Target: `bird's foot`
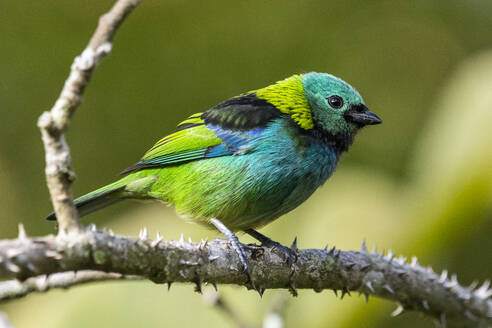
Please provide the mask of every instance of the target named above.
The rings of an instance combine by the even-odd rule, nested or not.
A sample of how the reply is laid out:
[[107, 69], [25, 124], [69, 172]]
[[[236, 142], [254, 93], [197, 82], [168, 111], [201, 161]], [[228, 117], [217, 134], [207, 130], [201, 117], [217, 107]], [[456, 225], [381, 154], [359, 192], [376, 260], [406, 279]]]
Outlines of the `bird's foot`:
[[291, 269], [294, 270], [294, 265], [297, 260], [297, 245], [295, 240], [290, 248], [283, 245], [269, 238], [253, 229], [248, 229], [244, 231], [257, 240], [260, 241], [262, 246], [267, 247], [273, 249], [278, 249], [282, 253], [284, 258], [287, 262]]
[[234, 249], [238, 255], [244, 271], [248, 278], [248, 284], [250, 284], [252, 288], [256, 290], [262, 295], [262, 291], [256, 287], [251, 277], [251, 273], [250, 272], [246, 253], [245, 249], [250, 247], [240, 243], [236, 235], [230, 230], [219, 220], [213, 217], [210, 221], [227, 239], [232, 245]]

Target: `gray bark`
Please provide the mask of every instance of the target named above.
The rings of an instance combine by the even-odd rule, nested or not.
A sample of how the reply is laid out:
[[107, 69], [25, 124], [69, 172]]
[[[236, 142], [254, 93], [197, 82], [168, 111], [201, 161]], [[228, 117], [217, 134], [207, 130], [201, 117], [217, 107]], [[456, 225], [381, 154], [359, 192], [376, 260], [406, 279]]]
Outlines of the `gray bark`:
[[[402, 309], [420, 311], [436, 318], [442, 322], [448, 320], [472, 327], [492, 325], [492, 290], [488, 290], [488, 282], [478, 289], [461, 287], [454, 275], [448, 279], [446, 271], [439, 276], [429, 268], [422, 268], [414, 258], [409, 264], [402, 258], [395, 259], [391, 254], [386, 255], [367, 252], [364, 245], [360, 251], [341, 251], [337, 249], [293, 249], [297, 254], [297, 261], [290, 267], [282, 250], [260, 247], [246, 248], [254, 286], [261, 293], [266, 289], [289, 289], [295, 296], [297, 289], [312, 289], [318, 292], [329, 289], [341, 292], [341, 298], [352, 291], [396, 301]], [[13, 279], [24, 280], [37, 276], [70, 271], [89, 270], [137, 276], [159, 283], [189, 282], [195, 284], [195, 289], [200, 291], [202, 283], [241, 285], [249, 289], [253, 287], [243, 270], [237, 254], [227, 241], [215, 240], [208, 242], [163, 241], [159, 235], [155, 240], [149, 240], [144, 229], [138, 238], [115, 236], [92, 228], [76, 234], [30, 238], [23, 236], [17, 239], [0, 241], [0, 279]], [[12, 293], [5, 293], [2, 298], [12, 297]]]

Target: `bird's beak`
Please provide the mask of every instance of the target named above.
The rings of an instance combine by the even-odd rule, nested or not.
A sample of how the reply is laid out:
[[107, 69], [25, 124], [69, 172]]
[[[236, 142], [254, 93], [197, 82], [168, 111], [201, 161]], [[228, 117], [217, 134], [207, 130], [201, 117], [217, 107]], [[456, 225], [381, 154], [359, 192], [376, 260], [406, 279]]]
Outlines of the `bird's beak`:
[[361, 104], [362, 105], [351, 106], [344, 114], [345, 119], [350, 122], [354, 123], [360, 126], [381, 124], [382, 120], [375, 114], [369, 110], [366, 106]]

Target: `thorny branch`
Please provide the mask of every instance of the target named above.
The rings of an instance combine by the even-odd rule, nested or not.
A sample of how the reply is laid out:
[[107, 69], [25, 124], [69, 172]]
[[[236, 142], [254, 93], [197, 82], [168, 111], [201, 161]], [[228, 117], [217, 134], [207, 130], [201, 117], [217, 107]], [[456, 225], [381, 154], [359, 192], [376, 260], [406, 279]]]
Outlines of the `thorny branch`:
[[[368, 297], [372, 295], [395, 301], [400, 305], [394, 315], [405, 310], [419, 311], [436, 318], [443, 324], [448, 320], [470, 327], [486, 327], [492, 325], [492, 293], [487, 282], [477, 289], [475, 284], [469, 287], [462, 287], [454, 274], [449, 279], [445, 270], [439, 277], [432, 269], [420, 267], [414, 257], [409, 264], [402, 258], [394, 258], [391, 253], [385, 255], [367, 251], [364, 243], [360, 251], [341, 251], [335, 248], [327, 249], [311, 249], [299, 250], [294, 244], [292, 248], [297, 254], [297, 261], [290, 267], [281, 251], [260, 246], [247, 249], [252, 278], [260, 294], [266, 289], [289, 289], [295, 296], [298, 289], [313, 289], [318, 292], [327, 289], [341, 292], [341, 297], [356, 291]], [[123, 275], [135, 275], [158, 283], [193, 282], [197, 291], [201, 291], [202, 283], [221, 284], [233, 284], [251, 288], [238, 257], [228, 242], [221, 240], [206, 242], [164, 241], [159, 233], [155, 240], [148, 239], [146, 229], [142, 230], [139, 238], [116, 236], [91, 228], [68, 238], [54, 237], [28, 238], [22, 233], [21, 238], [0, 241], [0, 279], [15, 279], [28, 281], [31, 277], [69, 271], [92, 270], [117, 273]], [[0, 294], [0, 299], [13, 296], [9, 294]]]
[[110, 11], [101, 17], [97, 28], [88, 45], [81, 55], [77, 56], [72, 64], [70, 73], [66, 81], [59, 97], [50, 111], [44, 112], [37, 121], [41, 132], [45, 150], [46, 167], [45, 171], [48, 187], [59, 226], [59, 233], [64, 234], [81, 231], [82, 227], [79, 222], [77, 212], [74, 205], [70, 186], [75, 177], [71, 164], [69, 149], [64, 134], [68, 127], [71, 117], [82, 100], [82, 95], [90, 79], [95, 68], [102, 58], [111, 52], [113, 38], [118, 28], [131, 11], [137, 6], [140, 0], [118, 0]]
[[[42, 114], [38, 121], [46, 153], [46, 174], [47, 182], [60, 229], [59, 235], [36, 238], [28, 238], [20, 225], [19, 238], [11, 240], [0, 240], [0, 279], [14, 279], [0, 282], [0, 301], [21, 297], [33, 292], [41, 292], [53, 288], [64, 288], [93, 281], [131, 279], [149, 279], [157, 283], [192, 282], [200, 292], [203, 281], [214, 284], [234, 284], [251, 288], [236, 254], [227, 242], [215, 240], [210, 242], [163, 241], [159, 234], [155, 240], [149, 240], [145, 229], [138, 239], [113, 235], [93, 229], [86, 230], [80, 225], [72, 198], [70, 185], [74, 178], [68, 146], [64, 136], [74, 111], [81, 102], [83, 92], [89, 81], [96, 66], [111, 50], [113, 38], [119, 26], [140, 0], [118, 0], [108, 13], [101, 17], [98, 26], [87, 47], [73, 62], [70, 73], [58, 99], [51, 110]], [[364, 244], [360, 251], [341, 251], [334, 248], [321, 250], [315, 249], [298, 250], [294, 243], [292, 248], [297, 254], [297, 260], [291, 267], [278, 250], [264, 247], [248, 248], [248, 259], [252, 269], [251, 276], [260, 294], [266, 289], [282, 288], [289, 289], [293, 295], [297, 295], [297, 288], [308, 288], [320, 292], [325, 289], [341, 292], [341, 297], [355, 290], [367, 297], [372, 295], [396, 301], [399, 305], [394, 316], [405, 310], [420, 311], [436, 318], [444, 326], [447, 319], [471, 327], [486, 327], [492, 325], [492, 292], [487, 281], [478, 290], [475, 283], [466, 288], [459, 285], [454, 275], [449, 279], [445, 270], [439, 277], [429, 268], [424, 270], [414, 258], [409, 264], [402, 258], [395, 259], [392, 254], [385, 255], [367, 251]]]

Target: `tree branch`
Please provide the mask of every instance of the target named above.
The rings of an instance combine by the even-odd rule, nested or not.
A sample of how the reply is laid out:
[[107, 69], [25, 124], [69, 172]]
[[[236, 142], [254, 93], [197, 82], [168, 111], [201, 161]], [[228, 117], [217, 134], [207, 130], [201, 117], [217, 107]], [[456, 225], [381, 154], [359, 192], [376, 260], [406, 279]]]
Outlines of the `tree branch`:
[[100, 61], [104, 57], [111, 51], [113, 38], [118, 28], [131, 11], [137, 6], [140, 0], [118, 0], [110, 11], [101, 17], [97, 28], [88, 45], [81, 55], [77, 56], [72, 64], [70, 73], [58, 98], [51, 110], [43, 113], [38, 120], [38, 125], [41, 131], [45, 151], [46, 167], [45, 172], [48, 186], [59, 226], [60, 233], [64, 234], [81, 231], [82, 227], [78, 221], [77, 211], [74, 205], [70, 186], [76, 176], [72, 169], [69, 148], [64, 135], [73, 114], [81, 101], [84, 90], [90, 79], [95, 68]]
[[[396, 301], [403, 310], [417, 310], [444, 321], [462, 322], [470, 327], [492, 325], [492, 290], [488, 290], [488, 282], [478, 289], [473, 286], [466, 288], [459, 285], [454, 275], [448, 280], [446, 271], [439, 277], [430, 268], [426, 269], [419, 266], [415, 258], [408, 265], [403, 258], [394, 259], [392, 254], [385, 255], [367, 252], [364, 245], [360, 251], [320, 250], [316, 249], [296, 250], [298, 256], [292, 270], [280, 250], [261, 247], [248, 248], [248, 257], [253, 281], [259, 290], [285, 288], [296, 294], [296, 288], [313, 289], [318, 292], [327, 289], [340, 290], [342, 297], [352, 291]], [[13, 278], [23, 280], [36, 276], [68, 271], [92, 270], [144, 277], [157, 283], [192, 282], [200, 292], [202, 282], [217, 284], [234, 284], [251, 288], [237, 255], [228, 242], [220, 240], [208, 242], [163, 241], [159, 235], [156, 240], [148, 239], [146, 232], [142, 231], [139, 238], [116, 236], [92, 229], [72, 235], [70, 239], [52, 236], [37, 238], [22, 238], [0, 241], [0, 279]]]
[[[51, 288], [64, 288], [88, 282], [115, 279], [149, 279], [157, 283], [190, 282], [196, 284], [196, 290], [200, 291], [202, 282], [240, 285], [252, 289], [252, 284], [248, 280], [236, 253], [228, 242], [218, 240], [196, 243], [181, 240], [164, 242], [159, 235], [156, 240], [149, 240], [144, 230], [138, 239], [112, 235], [93, 229], [85, 230], [79, 222], [73, 201], [70, 186], [74, 178], [68, 146], [64, 134], [96, 66], [111, 50], [113, 38], [119, 26], [140, 0], [118, 0], [108, 13], [100, 18], [98, 26], [87, 47], [74, 61], [61, 93], [51, 110], [42, 114], [38, 122], [46, 153], [46, 179], [60, 229], [59, 235], [28, 239], [21, 225], [19, 231], [19, 238], [11, 240], [0, 240], [0, 279], [18, 279], [0, 283], [0, 300], [22, 297], [32, 292], [46, 291]], [[349, 251], [308, 249], [302, 250], [294, 249], [297, 253], [297, 261], [290, 267], [280, 250], [261, 247], [248, 248], [248, 261], [252, 269], [251, 276], [260, 294], [266, 289], [281, 288], [289, 289], [294, 296], [297, 288], [312, 289], [319, 292], [325, 289], [341, 290], [341, 298], [352, 291], [357, 291], [367, 296], [373, 295], [398, 302], [400, 306], [394, 314], [407, 310], [421, 311], [444, 322], [448, 319], [471, 327], [492, 326], [492, 293], [487, 282], [480, 288], [459, 286], [455, 275], [448, 279], [445, 271], [440, 277], [431, 270], [420, 267], [415, 259], [408, 265], [404, 259], [393, 259], [392, 255], [368, 253], [364, 245], [361, 251]]]
[[24, 281], [12, 280], [0, 282], [0, 302], [20, 298], [26, 296], [31, 293], [38, 292], [46, 292], [52, 289], [56, 289], [61, 288], [66, 289], [73, 286], [93, 282], [97, 282], [113, 280], [141, 280], [142, 278], [135, 276], [130, 276], [117, 273], [109, 273], [97, 271], [84, 270], [82, 271], [71, 271], [59, 273], [55, 273], [50, 275], [42, 275], [29, 278]]

